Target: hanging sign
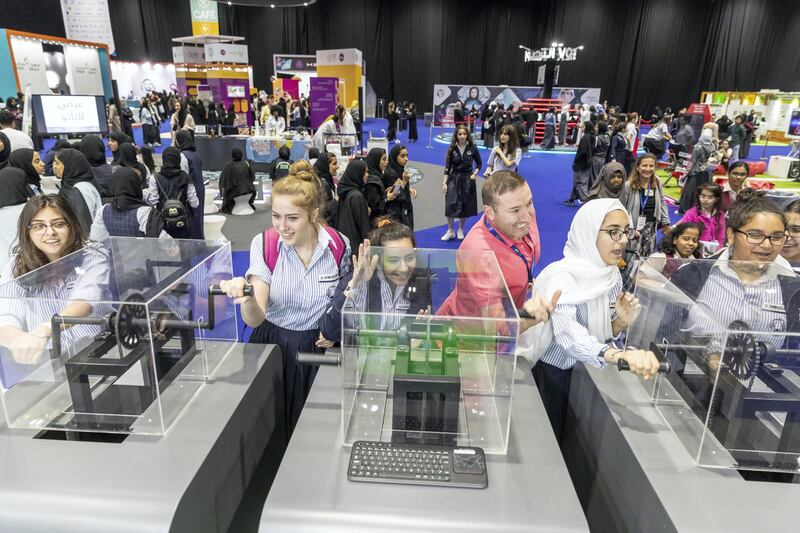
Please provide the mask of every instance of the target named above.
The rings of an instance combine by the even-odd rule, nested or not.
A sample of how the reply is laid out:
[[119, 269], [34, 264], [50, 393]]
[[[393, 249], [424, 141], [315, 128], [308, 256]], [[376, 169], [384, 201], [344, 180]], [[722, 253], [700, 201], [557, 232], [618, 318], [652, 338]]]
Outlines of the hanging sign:
[[519, 46], [524, 49], [524, 62], [536, 62], [552, 60], [557, 61], [573, 61], [577, 60], [577, 54], [579, 50], [583, 50], [584, 46], [572, 47], [566, 47], [562, 44], [554, 43], [549, 47], [545, 47], [535, 50], [523, 46]]

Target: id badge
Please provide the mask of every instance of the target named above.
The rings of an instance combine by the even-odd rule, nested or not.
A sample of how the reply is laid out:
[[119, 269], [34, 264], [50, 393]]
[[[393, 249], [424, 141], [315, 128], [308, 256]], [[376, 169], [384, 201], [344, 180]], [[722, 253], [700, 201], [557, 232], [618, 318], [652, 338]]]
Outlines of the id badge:
[[641, 231], [644, 229], [646, 222], [646, 216], [640, 215], [637, 220], [637, 222], [636, 227], [637, 231]]

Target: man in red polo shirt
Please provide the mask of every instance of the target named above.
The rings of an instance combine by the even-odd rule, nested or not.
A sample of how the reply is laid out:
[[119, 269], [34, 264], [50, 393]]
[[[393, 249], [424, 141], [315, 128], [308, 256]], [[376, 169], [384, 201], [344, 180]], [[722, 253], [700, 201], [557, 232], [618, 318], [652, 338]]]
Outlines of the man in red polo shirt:
[[460, 246], [457, 257], [460, 273], [454, 290], [440, 308], [437, 314], [453, 316], [481, 316], [480, 308], [498, 304], [498, 299], [501, 292], [497, 286], [497, 280], [491, 280], [491, 273], [497, 270], [491, 266], [474, 264], [489, 251], [493, 251], [516, 309], [522, 309], [533, 320], [523, 325], [523, 330], [537, 323], [548, 319], [560, 295], [559, 290], [549, 303], [537, 295], [525, 301], [533, 279], [532, 271], [540, 255], [539, 234], [529, 185], [519, 174], [509, 171], [499, 171], [492, 174], [485, 182], [482, 191], [484, 214], [470, 231]]

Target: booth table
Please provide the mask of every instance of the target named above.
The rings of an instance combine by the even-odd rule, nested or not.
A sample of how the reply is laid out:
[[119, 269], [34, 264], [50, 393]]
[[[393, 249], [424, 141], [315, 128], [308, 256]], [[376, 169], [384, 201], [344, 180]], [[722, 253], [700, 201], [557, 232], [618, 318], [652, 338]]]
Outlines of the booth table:
[[441, 533], [523, 531], [527, 532], [588, 531], [587, 524], [530, 373], [518, 368], [514, 388], [513, 408], [507, 455], [487, 455], [488, 489], [466, 489], [425, 486], [352, 482], [346, 478], [350, 451], [341, 445], [341, 371], [339, 367], [321, 367], [263, 509], [259, 531], [328, 532], [435, 531]]
[[[37, 431], [8, 429], [3, 421], [0, 437], [0, 529], [5, 532], [147, 532], [154, 531], [193, 532], [215, 532], [227, 530], [254, 470], [263, 452], [279, 454], [286, 441], [283, 402], [281, 352], [273, 346], [235, 344], [209, 381], [198, 393], [172, 428], [162, 437], [129, 435], [122, 443], [71, 441], [36, 438]], [[231, 344], [207, 340], [207, 344]]]
[[670, 531], [711, 533], [740, 531], [785, 532], [798, 530], [797, 502], [800, 498], [800, 485], [746, 480], [735, 470], [701, 468], [694, 464], [688, 451], [651, 404], [648, 393], [635, 376], [608, 369], [596, 369], [577, 364], [573, 370], [569, 401], [570, 412], [565, 433], [564, 455], [571, 468], [576, 489], [583, 503], [590, 526], [597, 531], [641, 532]]
[[279, 148], [284, 145], [290, 146], [292, 160], [307, 159], [308, 147], [311, 143], [311, 139], [284, 139], [280, 137], [258, 137], [237, 135], [232, 136], [213, 137], [198, 135], [194, 138], [198, 155], [202, 158], [204, 170], [221, 171], [231, 160], [231, 152], [233, 148], [239, 148], [247, 159], [252, 162], [255, 171], [266, 171], [269, 164], [277, 158]]

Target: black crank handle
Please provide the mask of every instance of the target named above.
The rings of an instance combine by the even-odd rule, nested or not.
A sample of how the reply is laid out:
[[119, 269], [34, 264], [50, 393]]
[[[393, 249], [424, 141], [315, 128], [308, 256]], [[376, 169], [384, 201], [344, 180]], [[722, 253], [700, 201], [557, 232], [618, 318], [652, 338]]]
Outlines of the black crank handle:
[[[210, 285], [208, 293], [211, 296], [224, 295], [226, 294], [220, 287], [219, 285]], [[246, 284], [243, 291], [245, 296], [254, 296], [253, 290], [253, 286], [250, 284]]]
[[[617, 367], [619, 371], [629, 371], [630, 367], [627, 361], [623, 359], [618, 359], [617, 363]], [[659, 363], [658, 373], [668, 373], [671, 371], [669, 362], [663, 361]]]

